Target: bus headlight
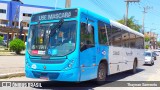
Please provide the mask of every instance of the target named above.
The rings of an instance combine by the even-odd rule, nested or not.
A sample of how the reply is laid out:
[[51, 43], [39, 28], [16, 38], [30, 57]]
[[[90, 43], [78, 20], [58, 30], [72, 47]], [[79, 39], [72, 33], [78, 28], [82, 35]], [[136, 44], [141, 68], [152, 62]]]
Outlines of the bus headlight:
[[32, 64], [31, 68], [34, 69], [36, 69], [37, 68], [36, 64]]
[[71, 69], [74, 63], [74, 60], [70, 60], [68, 65], [66, 65], [68, 66], [64, 68], [64, 70], [68, 70]]
[[68, 67], [71, 68], [72, 66], [72, 64], [69, 64]]
[[31, 67], [29, 63], [27, 61], [26, 63], [26, 67], [30, 68]]

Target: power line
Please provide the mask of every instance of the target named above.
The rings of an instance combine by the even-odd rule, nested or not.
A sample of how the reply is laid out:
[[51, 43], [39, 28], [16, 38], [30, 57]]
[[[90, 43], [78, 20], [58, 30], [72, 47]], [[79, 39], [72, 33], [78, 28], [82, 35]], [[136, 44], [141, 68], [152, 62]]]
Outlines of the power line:
[[[112, 13], [110, 12], [109, 11], [103, 4], [99, 3], [99, 1], [95, 0], [94, 0], [91, 1], [103, 11], [109, 15]], [[116, 18], [114, 15], [112, 17]]]
[[[153, 12], [153, 13], [148, 13], [158, 17], [160, 17], [160, 14], [159, 13], [160, 13], [160, 11], [159, 11], [155, 9], [153, 7], [149, 7], [152, 8], [152, 10], [150, 10], [150, 12]], [[139, 8], [141, 9], [146, 6], [146, 4], [143, 3], [143, 2], [138, 3]], [[142, 5], [143, 4], [143, 5]], [[147, 5], [148, 6], [148, 5]], [[149, 12], [149, 11], [148, 12]]]
[[147, 6], [142, 8], [144, 9], [143, 13], [142, 24], [142, 31], [143, 35], [144, 33], [145, 29], [144, 31], [144, 26], [145, 14], [146, 14], [148, 9], [151, 9], [151, 7]]
[[[141, 10], [143, 8], [144, 9], [145, 8], [145, 10], [142, 11], [143, 12], [143, 20], [142, 20], [142, 26], [143, 26], [142, 29], [144, 31], [145, 28], [144, 28], [144, 18], [145, 18], [145, 15], [147, 12], [149, 12], [148, 9], [152, 9], [152, 10], [150, 10], [150, 12], [152, 11], [152, 13], [148, 13], [153, 15], [157, 17], [160, 17], [159, 14], [156, 12], [156, 10], [153, 9], [153, 7], [150, 7], [148, 6], [148, 9], [146, 9], [147, 7], [145, 5], [147, 4], [145, 4], [143, 2], [138, 3], [138, 5]], [[159, 25], [158, 23], [157, 25]], [[144, 6], [145, 6], [145, 7]]]
[[[114, 16], [117, 15], [114, 11], [113, 13], [111, 6], [110, 8], [110, 4], [107, 3], [107, 2], [99, 0], [91, 0], [89, 1], [95, 5], [104, 12], [108, 14], [106, 15], [112, 15], [110, 16], [115, 19], [118, 18]], [[107, 6], [107, 7], [106, 8], [106, 6]]]
[[155, 5], [159, 6], [160, 4], [160, 3], [156, 2], [158, 3], [155, 3], [155, 0], [145, 0], [150, 4], [151, 4], [155, 6]]
[[[150, 13], [154, 15], [155, 13], [155, 16], [158, 16], [159, 18], [160, 12], [160, 11], [152, 7], [151, 8], [153, 9], [151, 11], [155, 12], [154, 13]], [[142, 2], [140, 3], [144, 5], [142, 6], [149, 6], [147, 5], [146, 5]], [[151, 4], [151, 1], [147, 1], [150, 2]], [[152, 6], [153, 5], [148, 5], [151, 6]], [[154, 6], [155, 8], [155, 5]]]
[[[113, 10], [109, 3], [105, 0], [96, 0], [98, 1], [106, 8], [108, 9], [109, 13], [110, 11], [112, 15], [117, 15], [115, 16], [119, 15], [118, 16], [120, 15], [116, 12], [115, 12], [114, 8]], [[106, 6], [107, 6], [108, 7], [106, 7]]]

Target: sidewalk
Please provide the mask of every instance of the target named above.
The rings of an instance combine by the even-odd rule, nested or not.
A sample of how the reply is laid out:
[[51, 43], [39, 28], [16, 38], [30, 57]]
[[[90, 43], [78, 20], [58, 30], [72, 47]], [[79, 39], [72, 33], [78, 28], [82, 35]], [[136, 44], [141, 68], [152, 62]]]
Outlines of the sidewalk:
[[25, 58], [24, 54], [23, 56], [16, 56], [12, 55], [12, 54], [11, 52], [11, 56], [0, 56], [0, 79], [10, 77], [17, 76], [21, 75], [20, 76], [24, 75], [24, 70]]

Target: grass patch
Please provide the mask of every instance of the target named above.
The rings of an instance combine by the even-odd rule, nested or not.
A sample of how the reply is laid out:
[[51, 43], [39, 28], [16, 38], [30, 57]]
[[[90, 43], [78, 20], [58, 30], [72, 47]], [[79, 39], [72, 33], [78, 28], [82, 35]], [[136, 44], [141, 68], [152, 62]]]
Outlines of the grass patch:
[[0, 48], [6, 48], [6, 46], [0, 45]]
[[0, 52], [11, 52], [8, 50], [0, 50]]

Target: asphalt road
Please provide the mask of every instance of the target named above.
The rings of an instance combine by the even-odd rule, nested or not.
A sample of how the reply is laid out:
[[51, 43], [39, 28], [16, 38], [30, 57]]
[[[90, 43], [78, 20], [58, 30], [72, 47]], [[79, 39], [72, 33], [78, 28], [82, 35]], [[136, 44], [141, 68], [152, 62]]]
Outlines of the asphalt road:
[[[39, 88], [18, 88], [19, 89], [27, 90], [40, 89], [44, 89], [61, 90], [79, 90], [85, 89], [90, 90], [106, 90], [104, 89], [111, 90], [160, 90], [160, 86], [158, 87], [110, 87], [114, 85], [116, 86], [118, 80], [118, 84], [120, 84], [127, 83], [123, 81], [154, 81], [152, 82], [153, 84], [155, 80], [156, 81], [160, 81], [160, 62], [160, 58], [159, 56], [157, 60], [155, 60], [155, 65], [151, 66], [147, 65], [145, 65], [139, 68], [137, 73], [135, 74], [131, 74], [129, 71], [116, 74], [107, 77], [107, 79], [108, 81], [112, 81], [111, 82], [107, 82], [101, 85], [96, 85], [93, 80], [91, 81], [84, 82], [80, 83], [67, 83], [53, 82], [49, 82], [45, 80], [37, 79], [32, 79], [24, 77], [19, 77], [7, 79], [1, 79], [0, 81], [39, 81], [43, 84], [50, 86], [51, 87]], [[71, 86], [69, 87], [63, 87], [64, 85], [67, 86]], [[1, 88], [4, 89], [12, 89], [10, 88]], [[17, 88], [13, 88], [11, 88], [16, 90]], [[158, 85], [160, 85], [160, 82], [159, 83]]]

